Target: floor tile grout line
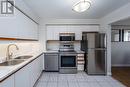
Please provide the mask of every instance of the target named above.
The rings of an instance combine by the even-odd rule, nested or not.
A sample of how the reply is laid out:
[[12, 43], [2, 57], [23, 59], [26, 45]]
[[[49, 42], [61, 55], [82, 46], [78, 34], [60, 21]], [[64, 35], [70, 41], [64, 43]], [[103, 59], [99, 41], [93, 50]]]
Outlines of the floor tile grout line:
[[47, 82], [46, 87], [48, 87], [50, 77], [50, 73], [49, 76], [49, 78]]
[[[83, 83], [86, 83], [86, 82], [89, 83], [89, 81], [88, 80], [86, 80], [87, 79], [81, 76], [85, 76], [84, 73], [79, 73], [79, 75], [78, 74], [74, 75], [72, 74], [72, 75], [64, 75], [67, 76], [66, 80], [65, 81], [67, 82], [67, 87], [69, 87], [69, 83], [72, 83], [68, 81], [72, 79], [69, 78], [69, 76], [71, 76], [76, 79], [74, 82], [77, 83], [77, 86], [80, 87], [80, 84], [78, 83], [83, 82]], [[60, 81], [58, 80], [60, 75], [61, 75], [57, 73], [55, 74], [55, 73], [49, 73], [47, 74], [47, 78], [49, 78], [49, 79], [47, 79], [47, 83], [46, 84], [47, 87], [48, 87], [48, 84], [49, 84], [49, 80], [52, 80], [52, 81], [50, 81], [50, 82], [55, 82], [55, 83], [58, 83], [56, 84], [57, 86], [58, 87], [58, 85]], [[105, 77], [102, 78], [102, 77], [99, 76], [98, 78], [96, 76], [94, 78], [95, 80], [94, 82], [96, 82], [99, 86], [102, 87], [102, 85], [100, 84], [100, 82], [105, 82], [110, 85], [110, 86], [113, 87], [113, 85], [110, 83], [110, 81], [106, 79], [105, 79]], [[80, 81], [80, 80], [77, 80], [78, 78], [76, 78], [76, 76], [78, 77], [81, 77], [80, 79], [85, 79]], [[43, 72], [42, 77], [40, 77], [40, 79], [39, 79], [40, 80], [40, 79], [43, 79], [43, 77], [45, 74]], [[114, 80], [111, 81], [114, 82], [115, 79], [113, 78], [112, 79], [114, 79]], [[54, 78], [51, 78], [52, 75]], [[102, 80], [100, 81], [100, 79]], [[104, 79], [104, 81], [102, 81]], [[86, 75], [87, 76], [87, 74]], [[91, 78], [91, 76], [90, 77]], [[100, 78], [98, 79], [98, 78]], [[111, 78], [110, 79], [111, 80]], [[38, 82], [40, 82], [38, 81]], [[119, 82], [119, 83], [121, 83]], [[64, 77], [63, 77], [64, 78]], [[96, 79], [95, 78], [96, 78]], [[109, 78], [108, 79], [109, 79]], [[73, 81], [72, 81], [73, 82]], [[90, 82], [91, 82], [91, 81]], [[93, 81], [92, 81], [93, 82]], [[117, 82], [118, 82], [118, 81]], [[43, 83], [43, 82], [42, 82]], [[119, 85], [120, 85], [120, 84]], [[37, 86], [36, 87], [37, 87]]]

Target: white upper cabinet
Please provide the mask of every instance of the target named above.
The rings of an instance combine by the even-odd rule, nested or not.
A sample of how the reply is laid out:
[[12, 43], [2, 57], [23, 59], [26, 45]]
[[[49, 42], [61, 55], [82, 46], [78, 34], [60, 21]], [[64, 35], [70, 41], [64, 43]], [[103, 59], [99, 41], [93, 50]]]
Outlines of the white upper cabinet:
[[75, 25], [71, 26], [73, 25], [69, 26], [68, 27], [68, 32], [73, 33], [75, 33], [75, 40], [81, 40], [82, 38], [82, 33], [81, 35], [82, 30], [80, 29], [83, 27], [76, 25], [78, 26], [73, 26]]
[[49, 25], [51, 26], [47, 26], [47, 40], [59, 40], [59, 33], [63, 33], [67, 32], [67, 26], [61, 26], [51, 25], [53, 26]]
[[98, 32], [99, 30], [99, 26], [97, 25], [48, 25], [47, 28], [47, 40], [59, 40], [59, 33], [75, 33], [75, 39], [78, 40], [82, 40], [82, 32]]
[[14, 15], [10, 16], [3, 17], [5, 16], [0, 17], [0, 32], [1, 30], [0, 35], [0, 37], [11, 38], [26, 39], [36, 39], [34, 40], [38, 39], [38, 35], [37, 37], [38, 31], [38, 25], [32, 21], [32, 20], [27, 17], [22, 13], [18, 10], [16, 8], [15, 11]]
[[[56, 40], [59, 40], [59, 33], [67, 33], [67, 26], [65, 26], [63, 25], [63, 26], [57, 26], [57, 29], [56, 28], [54, 33], [55, 33], [54, 35], [56, 35], [54, 36], [56, 38]], [[55, 39], [54, 40], [55, 40]]]
[[18, 10], [16, 16], [18, 18], [18, 22], [17, 22], [19, 26], [18, 31], [18, 38], [27, 39], [37, 39], [38, 27], [36, 23], [35, 23], [30, 19], [20, 12]]
[[97, 25], [86, 25], [88, 26], [83, 25], [81, 28], [81, 31], [84, 32], [98, 32], [99, 30], [99, 26]]
[[47, 26], [47, 35], [46, 33], [47, 37], [47, 40], [53, 40], [54, 38], [54, 30], [56, 29], [55, 26]]

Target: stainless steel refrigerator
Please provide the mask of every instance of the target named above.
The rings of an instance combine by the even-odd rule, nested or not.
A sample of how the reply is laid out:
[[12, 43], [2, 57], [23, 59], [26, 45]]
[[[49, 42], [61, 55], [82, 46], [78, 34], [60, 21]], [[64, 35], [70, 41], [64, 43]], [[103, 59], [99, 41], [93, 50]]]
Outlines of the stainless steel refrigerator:
[[95, 74], [100, 75], [105, 75], [106, 71], [106, 35], [104, 33], [92, 32], [83, 32], [82, 34], [81, 49], [81, 50], [85, 52], [85, 64], [84, 68], [87, 73], [93, 75], [97, 75]]

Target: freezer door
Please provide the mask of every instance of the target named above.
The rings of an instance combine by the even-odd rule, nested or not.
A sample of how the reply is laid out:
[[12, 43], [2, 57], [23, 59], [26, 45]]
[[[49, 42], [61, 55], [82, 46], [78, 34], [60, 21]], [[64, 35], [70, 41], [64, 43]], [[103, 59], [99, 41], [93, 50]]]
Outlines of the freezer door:
[[106, 35], [102, 33], [102, 35], [100, 32], [99, 34], [95, 34], [95, 48], [106, 48]]
[[106, 61], [106, 49], [90, 49], [88, 50], [87, 63], [87, 67], [86, 65], [87, 69], [87, 73], [90, 74], [95, 74], [93, 75], [98, 74], [103, 74], [104, 75], [106, 71], [106, 63], [105, 65]]
[[103, 34], [97, 33], [87, 33], [87, 37], [86, 35], [87, 39], [87, 41], [88, 45], [87, 43], [88, 46], [86, 47], [91, 48], [106, 48], [106, 35], [102, 33]]
[[88, 45], [87, 43], [88, 50], [90, 48], [96, 48], [97, 44], [96, 41], [98, 41], [98, 38], [96, 38], [98, 35], [98, 33], [87, 33], [87, 41]]

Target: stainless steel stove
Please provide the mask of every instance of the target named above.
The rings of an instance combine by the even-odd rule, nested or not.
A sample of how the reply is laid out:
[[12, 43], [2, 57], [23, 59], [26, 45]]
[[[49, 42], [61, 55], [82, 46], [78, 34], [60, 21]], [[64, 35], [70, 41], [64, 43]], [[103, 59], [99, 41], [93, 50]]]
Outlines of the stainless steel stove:
[[59, 72], [65, 74], [72, 74], [77, 73], [77, 54], [75, 50], [74, 49], [74, 42], [72, 41], [62, 41], [60, 42], [59, 53]]
[[64, 51], [60, 52], [59, 57], [59, 72], [61, 73], [65, 73], [68, 74], [66, 73], [70, 74], [77, 73], [77, 53], [75, 51], [71, 52], [73, 51], [69, 52], [62, 52]]

